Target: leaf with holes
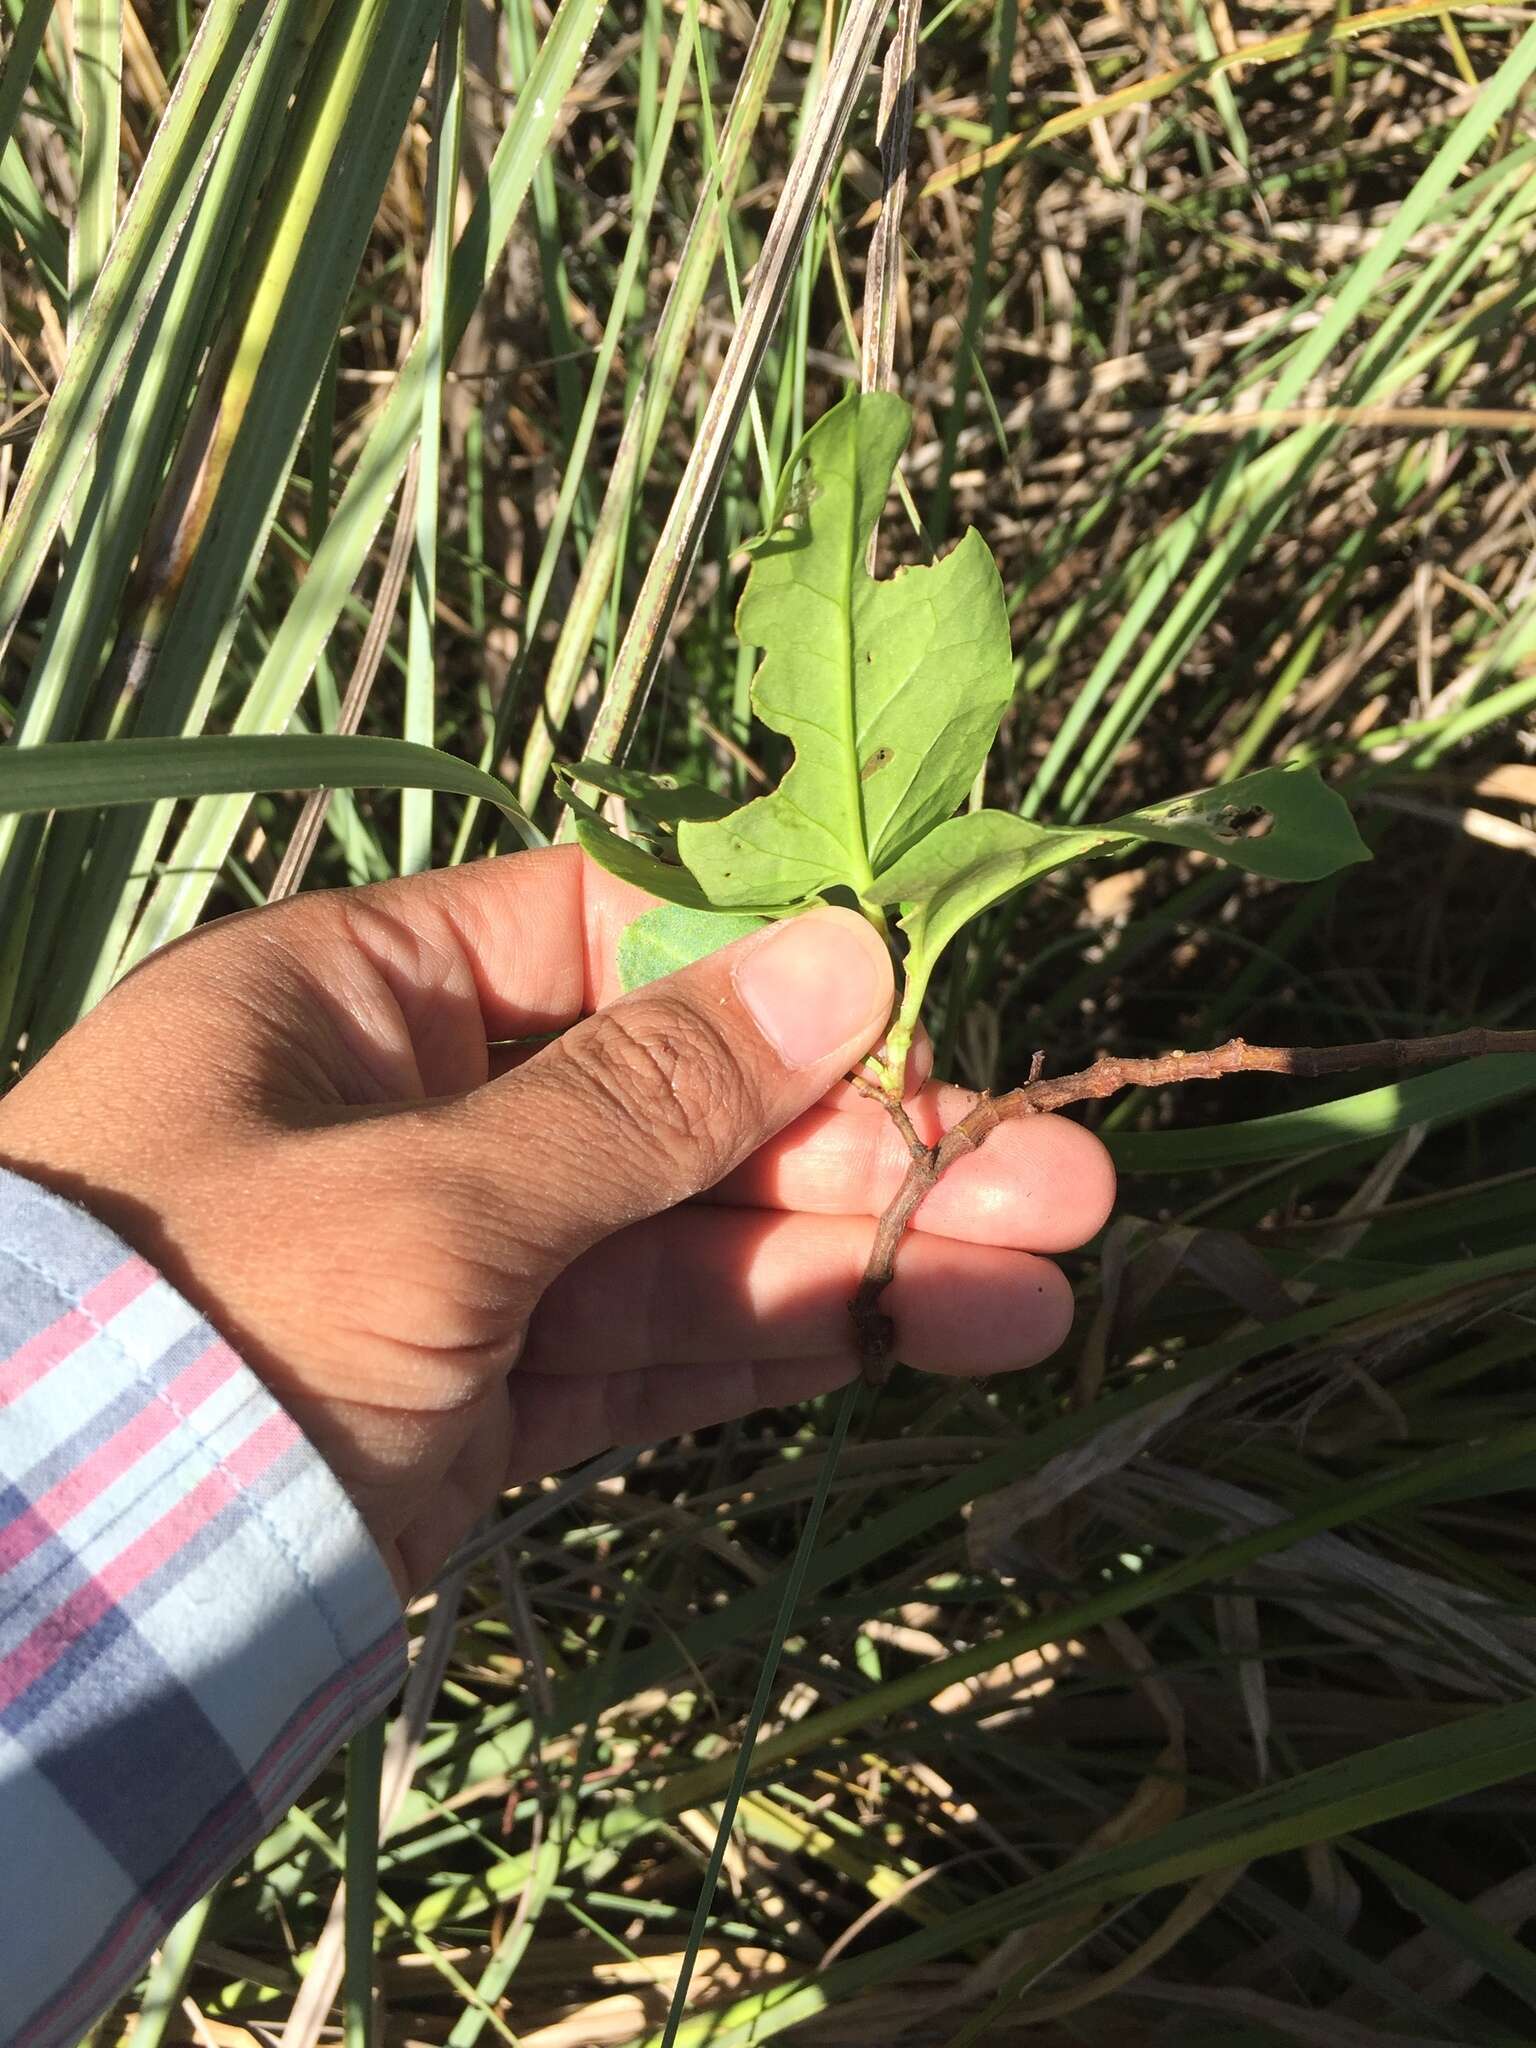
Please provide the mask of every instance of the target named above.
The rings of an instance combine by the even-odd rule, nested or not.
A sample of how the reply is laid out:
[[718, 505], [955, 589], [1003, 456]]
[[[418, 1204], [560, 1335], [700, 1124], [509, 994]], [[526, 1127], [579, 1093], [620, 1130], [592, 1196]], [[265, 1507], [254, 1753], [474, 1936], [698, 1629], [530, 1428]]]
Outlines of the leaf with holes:
[[1369, 856], [1345, 803], [1313, 770], [1267, 769], [1220, 787], [1167, 800], [1091, 828], [1052, 828], [1004, 812], [985, 810], [949, 820], [879, 876], [870, 893], [874, 902], [900, 907], [909, 944], [899, 1037], [903, 1042], [917, 1019], [926, 985], [945, 947], [965, 925], [996, 903], [1053, 870], [1083, 859], [1108, 857], [1148, 840], [1191, 848], [1266, 878], [1291, 881], [1315, 880]]

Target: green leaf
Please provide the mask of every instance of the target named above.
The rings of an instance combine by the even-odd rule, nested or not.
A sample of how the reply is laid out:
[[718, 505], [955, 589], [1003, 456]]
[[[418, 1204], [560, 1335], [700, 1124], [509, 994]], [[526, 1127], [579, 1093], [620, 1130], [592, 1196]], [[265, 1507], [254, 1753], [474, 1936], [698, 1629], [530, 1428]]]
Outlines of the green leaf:
[[1111, 1131], [1105, 1139], [1121, 1174], [1166, 1174], [1264, 1162], [1353, 1145], [1381, 1142], [1405, 1130], [1458, 1120], [1536, 1092], [1536, 1058], [1520, 1055], [1496, 1055], [1416, 1075], [1310, 1107], [1226, 1125], [1155, 1131]]
[[[575, 837], [585, 852], [600, 866], [618, 878], [667, 902], [692, 911], [708, 913], [716, 909], [690, 870], [663, 859], [645, 845], [619, 836], [597, 813], [567, 795], [575, 817]], [[772, 902], [761, 907], [761, 916], [786, 915], [799, 906]]]
[[760, 915], [691, 909], [665, 902], [641, 914], [622, 932], [617, 949], [617, 963], [623, 988], [627, 992], [684, 968], [742, 937], [762, 928], [769, 920]]
[[712, 908], [699, 883], [687, 869], [664, 861], [636, 841], [624, 839], [596, 814], [584, 806], [575, 813], [575, 837], [585, 852], [604, 870], [662, 900], [697, 912], [709, 912]]
[[1365, 1865], [1388, 1885], [1402, 1904], [1523, 2001], [1531, 2011], [1536, 2011], [1536, 1960], [1525, 1945], [1500, 1926], [1417, 1871], [1362, 1842], [1350, 1841], [1344, 1845], [1349, 1856]]
[[909, 408], [891, 393], [850, 394], [808, 432], [791, 467], [776, 526], [758, 543], [737, 620], [741, 637], [765, 650], [753, 690], [754, 709], [765, 724], [793, 741], [796, 756], [779, 789], [715, 823], [684, 822], [678, 833], [682, 857], [717, 906], [739, 908], [801, 902], [840, 885], [867, 899], [876, 874], [948, 817], [963, 799], [988, 751], [1013, 690], [1007, 609], [996, 567], [979, 535], [971, 534], [942, 562], [877, 582], [867, 573], [866, 553], [908, 431]]
[[1104, 831], [1198, 849], [1260, 876], [1295, 882], [1318, 880], [1340, 868], [1371, 858], [1345, 802], [1312, 771], [1270, 768], [1213, 789], [1170, 800], [1113, 820]]
[[942, 951], [963, 927], [987, 908], [1052, 870], [1077, 860], [1103, 857], [1147, 841], [1190, 847], [1271, 879], [1311, 881], [1370, 856], [1343, 801], [1313, 770], [1267, 769], [1212, 790], [1177, 797], [1088, 829], [1060, 829], [992, 810], [949, 820], [879, 876], [869, 893], [872, 901], [907, 907], [901, 923], [910, 941], [902, 1015], [906, 1025], [915, 1022], [926, 984]]
[[879, 874], [868, 893], [870, 901], [924, 910], [933, 929], [942, 924], [949, 933], [995, 901], [1059, 865], [1118, 848], [1108, 831], [1050, 828], [1002, 811], [984, 810], [948, 820], [936, 828], [913, 850]]
[[93, 809], [215, 794], [311, 790], [321, 788], [425, 788], [489, 800], [507, 816], [528, 847], [546, 843], [502, 782], [464, 761], [425, 747], [396, 739], [329, 735], [281, 735], [256, 737], [204, 737], [57, 743], [0, 750], [0, 814]]
[[583, 760], [572, 767], [558, 766], [555, 771], [565, 791], [580, 783], [625, 800], [631, 812], [647, 824], [674, 826], [683, 820], [713, 820], [725, 817], [737, 808], [733, 800], [700, 784], [682, 782], [677, 777], [652, 775], [606, 763]]

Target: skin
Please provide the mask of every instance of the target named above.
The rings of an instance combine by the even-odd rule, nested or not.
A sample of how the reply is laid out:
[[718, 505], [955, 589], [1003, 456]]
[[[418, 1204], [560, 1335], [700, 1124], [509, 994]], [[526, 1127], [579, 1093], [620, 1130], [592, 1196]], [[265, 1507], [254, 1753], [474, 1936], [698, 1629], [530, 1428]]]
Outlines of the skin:
[[[146, 962], [0, 1101], [0, 1161], [85, 1205], [158, 1266], [216, 1325], [287, 1407], [356, 1501], [403, 1595], [422, 1587], [503, 1490], [625, 1442], [651, 1441], [834, 1389], [858, 1369], [847, 1312], [877, 1217], [902, 1178], [906, 1155], [885, 1114], [839, 1079], [880, 1041], [893, 1001], [889, 958], [870, 928], [852, 913], [826, 909], [745, 940], [652, 987], [622, 997], [613, 964], [617, 935], [649, 902], [564, 847], [362, 889], [312, 895], [213, 925]], [[1113, 1172], [1098, 1140], [1063, 1119], [1011, 1123], [947, 1178], [922, 1208], [887, 1301], [912, 1367], [965, 1374], [1025, 1368], [1057, 1349], [1071, 1323], [1070, 1289], [1047, 1255], [1078, 1246], [1103, 1226], [1113, 1199]], [[927, 1083], [908, 1102], [928, 1138], [957, 1121], [973, 1098]]]

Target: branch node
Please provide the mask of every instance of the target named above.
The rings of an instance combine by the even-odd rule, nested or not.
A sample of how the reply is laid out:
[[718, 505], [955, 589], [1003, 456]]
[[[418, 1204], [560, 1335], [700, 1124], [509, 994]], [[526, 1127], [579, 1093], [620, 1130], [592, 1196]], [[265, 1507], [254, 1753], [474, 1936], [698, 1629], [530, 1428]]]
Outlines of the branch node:
[[1085, 1101], [1106, 1099], [1127, 1087], [1152, 1088], [1198, 1080], [1219, 1080], [1236, 1073], [1267, 1073], [1318, 1079], [1370, 1066], [1396, 1067], [1506, 1054], [1536, 1056], [1536, 1030], [1498, 1030], [1477, 1027], [1413, 1040], [1392, 1039], [1345, 1046], [1283, 1048], [1250, 1045], [1240, 1037], [1205, 1052], [1172, 1051], [1153, 1058], [1119, 1058], [1100, 1050], [1090, 1067], [1073, 1075], [1044, 1079], [1042, 1053], [1033, 1055], [1028, 1081], [1000, 1097], [981, 1094], [967, 1115], [933, 1147], [924, 1144], [901, 1103], [882, 1097], [913, 1159], [901, 1187], [878, 1222], [863, 1281], [849, 1305], [861, 1367], [866, 1382], [878, 1388], [887, 1377], [896, 1349], [896, 1331], [879, 1302], [892, 1278], [900, 1243], [927, 1194], [956, 1160], [979, 1147], [1000, 1124], [1019, 1116], [1057, 1111]]

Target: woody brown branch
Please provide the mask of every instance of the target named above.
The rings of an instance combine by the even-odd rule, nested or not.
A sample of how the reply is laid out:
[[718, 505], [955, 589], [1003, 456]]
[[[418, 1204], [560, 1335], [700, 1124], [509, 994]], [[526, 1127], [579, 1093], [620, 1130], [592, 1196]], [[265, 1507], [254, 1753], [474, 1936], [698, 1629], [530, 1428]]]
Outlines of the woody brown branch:
[[921, 1142], [901, 1106], [887, 1103], [914, 1160], [901, 1187], [879, 1222], [864, 1276], [850, 1306], [864, 1379], [874, 1387], [883, 1383], [895, 1358], [896, 1331], [882, 1304], [904, 1235], [930, 1191], [957, 1160], [979, 1148], [1001, 1124], [1020, 1116], [1058, 1111], [1089, 1100], [1102, 1100], [1128, 1087], [1153, 1088], [1244, 1073], [1270, 1073], [1313, 1079], [1370, 1067], [1401, 1068], [1508, 1053], [1536, 1054], [1536, 1031], [1474, 1029], [1413, 1039], [1390, 1039], [1332, 1047], [1277, 1047], [1249, 1045], [1239, 1037], [1206, 1052], [1173, 1051], [1151, 1058], [1104, 1058], [1077, 1074], [1041, 1079], [1038, 1056], [1029, 1082], [1003, 1095], [981, 1097], [971, 1111], [933, 1147]]

